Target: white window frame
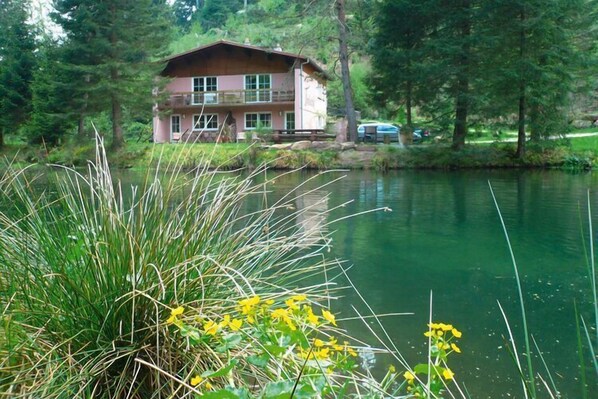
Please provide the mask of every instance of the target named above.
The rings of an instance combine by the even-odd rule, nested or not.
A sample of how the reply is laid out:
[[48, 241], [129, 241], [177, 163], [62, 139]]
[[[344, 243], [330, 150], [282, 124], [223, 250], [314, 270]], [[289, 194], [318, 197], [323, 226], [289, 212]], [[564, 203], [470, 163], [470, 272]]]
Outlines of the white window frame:
[[244, 130], [254, 130], [258, 128], [258, 127], [248, 127], [247, 124], [247, 116], [250, 115], [257, 115], [257, 123], [259, 127], [260, 122], [260, 115], [269, 115], [270, 117], [270, 126], [264, 126], [264, 128], [272, 129], [272, 122], [273, 124], [272, 117], [272, 112], [248, 112], [244, 113]]
[[[273, 81], [272, 74], [248, 74], [244, 75], [243, 82], [245, 94], [245, 103], [267, 103], [272, 102], [272, 93]], [[256, 89], [247, 89], [247, 77], [251, 76], [256, 76]], [[260, 82], [260, 77], [268, 75], [269, 83], [269, 87], [264, 89], [259, 88]], [[248, 100], [248, 95], [247, 90], [257, 90], [251, 93], [255, 96], [255, 100], [251, 101]], [[262, 99], [262, 96], [268, 98], [266, 99]]]
[[[192, 105], [211, 104], [218, 104], [218, 99], [219, 81], [218, 76], [200, 76], [196, 77], [192, 77], [191, 82], [191, 86], [192, 98], [191, 103]], [[213, 89], [207, 90], [208, 87], [206, 81], [207, 79], [211, 79], [215, 79], [216, 83], [215, 90]], [[204, 90], [195, 91], [195, 87], [196, 79], [200, 82], [197, 86], [201, 87], [203, 86]], [[210, 94], [209, 98], [214, 99], [211, 101], [205, 101], [207, 97], [205, 93]], [[202, 94], [195, 94], [200, 93]]]
[[[171, 114], [170, 119], [170, 128], [171, 138], [173, 133], [181, 133], [182, 123], [182, 119], [181, 114]], [[174, 131], [173, 128], [173, 122], [174, 118], [178, 118], [178, 127], [179, 127], [178, 131]]]
[[[296, 128], [296, 115], [294, 111], [285, 111], [284, 116], [284, 129], [287, 130], [295, 130]], [[288, 128], [288, 115], [291, 114], [293, 115], [293, 128], [291, 129]]]
[[[217, 113], [212, 114], [208, 114], [204, 113], [205, 114], [194, 114], [192, 117], [192, 131], [214, 131], [218, 130], [219, 122]], [[206, 127], [206, 122], [212, 122], [215, 120], [216, 124], [216, 128], [210, 128]], [[215, 119], [209, 119], [209, 117], [215, 117]], [[197, 117], [198, 123], [195, 122]], [[202, 118], [203, 120], [203, 128], [202, 125]]]

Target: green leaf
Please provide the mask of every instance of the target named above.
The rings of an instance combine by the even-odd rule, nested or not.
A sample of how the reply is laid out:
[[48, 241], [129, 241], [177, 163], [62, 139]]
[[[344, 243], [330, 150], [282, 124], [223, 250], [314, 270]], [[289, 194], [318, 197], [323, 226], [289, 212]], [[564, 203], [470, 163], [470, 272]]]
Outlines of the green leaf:
[[228, 365], [214, 372], [215, 371], [208, 370], [201, 374], [201, 377], [206, 378], [210, 378], [226, 376], [238, 362], [238, 360], [236, 359], [232, 359]]
[[237, 395], [236, 393], [231, 391], [227, 389], [221, 389], [221, 390], [202, 393], [204, 394], [195, 396], [198, 398], [205, 399], [241, 399], [241, 396]]
[[267, 384], [264, 390], [263, 399], [289, 399], [291, 393], [294, 385], [294, 381], [281, 381], [279, 382], [272, 382]]
[[264, 346], [268, 353], [272, 354], [274, 356], [278, 356], [284, 353], [286, 349], [286, 348], [276, 345], [264, 345]]
[[270, 355], [268, 353], [264, 353], [260, 355], [253, 355], [246, 358], [247, 362], [258, 367], [265, 368], [268, 363], [270, 359]]
[[224, 340], [223, 344], [215, 348], [216, 352], [223, 353], [238, 346], [239, 344], [242, 340], [242, 336], [239, 334], [232, 334], [225, 337]]
[[429, 372], [429, 368], [430, 368], [428, 364], [417, 364], [413, 369], [413, 371], [417, 374], [426, 374], [426, 376]]
[[197, 329], [183, 325], [180, 329], [180, 333], [182, 337], [189, 338], [193, 343], [197, 343], [201, 342], [201, 335]]

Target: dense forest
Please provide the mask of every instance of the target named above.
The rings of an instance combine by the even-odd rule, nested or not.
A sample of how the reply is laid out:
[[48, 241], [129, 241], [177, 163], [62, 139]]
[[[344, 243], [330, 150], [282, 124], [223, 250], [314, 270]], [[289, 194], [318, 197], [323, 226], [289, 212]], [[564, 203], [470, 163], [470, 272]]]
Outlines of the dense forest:
[[0, 25], [4, 34], [0, 37], [0, 147], [6, 139], [50, 146], [89, 135], [91, 121], [104, 132], [111, 132], [112, 146], [120, 147], [130, 138], [139, 136], [151, 129], [151, 112], [161, 58], [221, 39], [304, 54], [321, 62], [334, 78], [328, 85], [329, 117], [354, 116], [353, 107], [361, 120], [386, 120], [401, 124], [405, 130], [424, 123], [450, 139], [455, 150], [464, 147], [466, 137], [475, 127], [518, 130], [518, 155], [524, 154], [526, 141], [567, 132], [574, 123], [591, 123], [598, 113], [598, 2], [591, 0], [142, 0], [53, 0], [48, 18], [34, 18], [35, 8], [28, 0], [0, 0]]

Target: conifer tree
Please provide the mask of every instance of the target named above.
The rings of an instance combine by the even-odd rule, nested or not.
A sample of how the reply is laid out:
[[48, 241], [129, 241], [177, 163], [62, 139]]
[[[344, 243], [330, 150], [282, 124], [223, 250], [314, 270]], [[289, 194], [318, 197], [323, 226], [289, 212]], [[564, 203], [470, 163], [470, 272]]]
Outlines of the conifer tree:
[[91, 111], [104, 110], [110, 112], [112, 120], [112, 147], [119, 148], [124, 142], [122, 126], [124, 107], [133, 112], [152, 109], [152, 92], [160, 66], [152, 61], [164, 54], [170, 34], [170, 25], [167, 18], [168, 8], [164, 0], [108, 0], [99, 2], [90, 0], [54, 0], [55, 11], [53, 17], [67, 35], [66, 52], [69, 56], [64, 60], [72, 73], [80, 77], [71, 86], [73, 94], [77, 96], [80, 107], [83, 103]]
[[[566, 104], [578, 81], [583, 81], [589, 78], [592, 72], [587, 66], [588, 58], [594, 58], [594, 53], [585, 46], [594, 42], [596, 38], [590, 27], [596, 14], [595, 2], [583, 0], [496, 0], [487, 2], [484, 10], [485, 20], [482, 25], [493, 40], [493, 45], [484, 53], [486, 77], [485, 88], [491, 95], [491, 110], [485, 110], [489, 116], [516, 114], [518, 135], [517, 156], [522, 157], [525, 153], [527, 136], [536, 141], [547, 135], [563, 133], [567, 124]], [[581, 36], [586, 38], [582, 41], [577, 40]]]
[[30, 87], [35, 66], [35, 42], [32, 27], [27, 23], [28, 15], [26, 9], [27, 3], [19, 0], [0, 0], [0, 25], [2, 29], [0, 36], [0, 148], [4, 143], [4, 137], [6, 133], [16, 131], [29, 117], [31, 109], [30, 105], [31, 95]]
[[413, 126], [412, 115], [413, 108], [428, 99], [433, 92], [430, 77], [430, 59], [427, 55], [425, 47], [427, 36], [431, 27], [426, 1], [415, 2], [410, 0], [386, 0], [379, 4], [376, 14], [376, 28], [370, 50], [372, 56], [373, 76], [373, 84], [379, 96], [398, 104], [404, 104], [406, 113], [406, 124], [403, 128], [410, 132]]

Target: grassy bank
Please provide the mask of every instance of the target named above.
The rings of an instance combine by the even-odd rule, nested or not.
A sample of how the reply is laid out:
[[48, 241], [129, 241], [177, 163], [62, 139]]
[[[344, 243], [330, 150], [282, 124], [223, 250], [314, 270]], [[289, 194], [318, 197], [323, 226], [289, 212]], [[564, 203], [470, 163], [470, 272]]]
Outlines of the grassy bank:
[[[217, 144], [200, 143], [191, 145], [171, 144], [128, 143], [122, 150], [107, 153], [111, 166], [118, 168], [144, 168], [157, 166], [160, 160], [184, 159], [184, 168], [189, 169], [199, 166], [227, 169], [252, 168], [265, 163], [275, 169], [289, 169], [303, 167], [314, 169], [344, 168], [385, 170], [394, 169], [449, 169], [472, 168], [557, 168], [586, 170], [598, 167], [598, 136], [571, 139], [546, 141], [539, 144], [529, 143], [527, 153], [523, 159], [515, 158], [515, 143], [468, 144], [462, 151], [453, 151], [448, 144], [430, 144], [416, 145], [406, 148], [384, 145], [358, 145], [356, 149], [343, 151], [329, 150], [302, 150], [298, 151], [270, 149], [258, 144], [233, 143]], [[50, 149], [13, 144], [7, 145], [1, 154], [19, 164], [46, 163], [74, 166], [84, 166], [95, 157], [93, 142], [68, 144], [58, 148]]]

